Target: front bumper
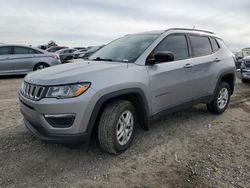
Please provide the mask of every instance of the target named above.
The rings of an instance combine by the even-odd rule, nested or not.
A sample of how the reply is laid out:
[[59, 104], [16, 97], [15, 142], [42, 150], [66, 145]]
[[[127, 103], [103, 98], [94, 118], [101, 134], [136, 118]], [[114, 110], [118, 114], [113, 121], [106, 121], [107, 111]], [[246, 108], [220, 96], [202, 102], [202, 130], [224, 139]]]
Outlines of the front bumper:
[[41, 140], [48, 142], [59, 143], [76, 143], [81, 142], [88, 143], [90, 138], [90, 135], [86, 133], [76, 134], [53, 134], [46, 131], [41, 125], [37, 124], [33, 124], [27, 120], [25, 119], [24, 118], [24, 123], [28, 130], [34, 135]]
[[242, 78], [247, 79], [249, 79], [250, 81], [250, 69], [241, 69], [241, 74]]
[[[44, 98], [38, 101], [31, 100], [23, 96], [19, 93], [20, 106], [20, 110], [24, 117], [24, 123], [29, 130], [37, 137], [42, 140], [54, 142], [62, 142], [66, 143], [71, 142], [86, 141], [89, 139], [91, 132], [88, 132], [88, 125], [91, 114], [94, 107], [92, 101], [96, 93], [93, 89], [89, 88], [87, 92], [82, 95], [78, 97], [66, 99]], [[65, 127], [53, 126], [50, 121], [47, 120], [45, 116], [45, 115], [49, 114], [74, 114], [74, 120], [69, 127]]]

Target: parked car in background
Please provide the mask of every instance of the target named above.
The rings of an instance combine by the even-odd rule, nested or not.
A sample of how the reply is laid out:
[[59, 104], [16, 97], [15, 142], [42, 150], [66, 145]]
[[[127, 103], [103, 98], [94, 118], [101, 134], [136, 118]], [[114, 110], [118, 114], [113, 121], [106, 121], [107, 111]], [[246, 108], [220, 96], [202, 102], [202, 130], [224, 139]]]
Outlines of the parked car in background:
[[47, 45], [40, 45], [36, 47], [43, 50], [45, 50], [47, 49]]
[[52, 54], [50, 53], [37, 48], [19, 45], [0, 45], [0, 75], [25, 74], [29, 72], [41, 69], [43, 69], [50, 66], [61, 64], [59, 58], [56, 54]]
[[235, 59], [236, 69], [240, 69], [242, 64], [243, 58], [250, 55], [250, 53], [245, 51], [238, 51], [240, 52], [236, 52], [235, 55]]
[[241, 72], [240, 70], [241, 74], [241, 79], [243, 83], [245, 83], [250, 82], [250, 56], [247, 56], [243, 58], [241, 64]]
[[46, 50], [51, 47], [58, 46], [55, 41], [51, 40], [46, 44], [45, 44], [37, 46], [37, 48], [44, 50]]
[[[89, 57], [87, 61], [78, 59], [82, 63], [66, 64], [29, 74], [24, 79], [19, 95], [21, 109], [26, 127], [35, 135], [42, 140], [63, 143], [88, 142], [93, 132], [97, 133], [100, 145], [106, 151], [113, 154], [123, 153], [131, 144], [135, 135], [137, 125], [147, 130], [150, 128], [149, 123], [166, 114], [190, 107], [199, 103], [206, 104], [209, 111], [215, 114], [222, 114], [228, 107], [231, 96], [234, 92], [235, 76], [235, 64], [232, 53], [226, 46], [221, 38], [213, 33], [206, 31], [187, 29], [172, 29], [127, 35], [110, 43]], [[42, 93], [33, 96], [33, 90], [38, 90], [44, 88]]]
[[73, 52], [73, 55], [74, 59], [80, 58], [78, 57], [84, 55], [87, 51], [87, 49], [81, 49], [79, 50], [75, 50], [77, 51]]
[[74, 47], [74, 49], [81, 50], [87, 50], [87, 48], [85, 47]]
[[53, 46], [49, 48], [45, 51], [47, 51], [53, 53], [59, 51], [59, 50], [68, 48], [69, 47], [61, 46]]
[[91, 55], [103, 47], [104, 45], [100, 46], [97, 46], [89, 47], [86, 52], [79, 55], [78, 58], [81, 58], [86, 59]]
[[57, 53], [58, 55], [59, 56], [62, 63], [66, 63], [70, 60], [74, 59], [74, 52], [78, 50], [71, 48], [65, 48], [67, 49], [62, 49], [58, 51], [56, 51], [56, 55]]

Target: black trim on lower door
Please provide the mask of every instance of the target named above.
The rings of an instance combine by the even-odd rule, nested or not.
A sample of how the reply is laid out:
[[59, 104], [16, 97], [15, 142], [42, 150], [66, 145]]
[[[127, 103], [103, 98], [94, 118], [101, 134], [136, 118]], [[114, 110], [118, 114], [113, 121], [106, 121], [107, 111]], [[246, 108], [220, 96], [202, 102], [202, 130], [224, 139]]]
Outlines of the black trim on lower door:
[[171, 107], [156, 114], [150, 117], [150, 123], [153, 123], [158, 121], [165, 116], [172, 113], [184, 110], [190, 108], [195, 105], [201, 103], [206, 103], [204, 104], [211, 102], [213, 100], [213, 96], [215, 95], [209, 95], [207, 96], [201, 97], [192, 101], [187, 102], [173, 107]]

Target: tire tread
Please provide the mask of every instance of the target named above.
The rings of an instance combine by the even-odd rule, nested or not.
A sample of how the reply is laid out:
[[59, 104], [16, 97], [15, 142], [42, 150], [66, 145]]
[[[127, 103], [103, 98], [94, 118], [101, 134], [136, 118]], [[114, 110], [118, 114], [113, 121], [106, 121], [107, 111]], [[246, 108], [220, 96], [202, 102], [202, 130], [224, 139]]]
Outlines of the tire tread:
[[122, 107], [122, 106], [131, 105], [131, 102], [124, 100], [117, 100], [107, 105], [102, 114], [100, 120], [98, 130], [98, 136], [101, 148], [106, 151], [113, 154], [117, 154], [119, 153], [115, 147], [114, 143], [113, 142], [113, 125], [115, 121], [117, 114], [118, 109]]

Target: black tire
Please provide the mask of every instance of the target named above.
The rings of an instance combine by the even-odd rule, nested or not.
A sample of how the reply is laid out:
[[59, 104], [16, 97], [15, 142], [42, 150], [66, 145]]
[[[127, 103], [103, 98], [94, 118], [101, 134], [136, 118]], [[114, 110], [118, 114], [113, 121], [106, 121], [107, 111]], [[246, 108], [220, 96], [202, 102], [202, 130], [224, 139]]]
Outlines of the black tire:
[[[117, 100], [107, 105], [104, 110], [101, 116], [98, 129], [98, 137], [101, 148], [106, 151], [112, 154], [119, 154], [123, 152], [129, 148], [133, 140], [136, 126], [137, 124], [135, 109], [131, 102], [124, 100]], [[117, 136], [118, 132], [117, 133], [119, 127], [118, 122], [124, 113], [130, 111], [133, 117], [133, 127], [131, 135], [126, 144], [123, 145], [119, 143]]]
[[[49, 67], [49, 65], [45, 63], [39, 63], [35, 65], [33, 69], [33, 71], [41, 70], [45, 68]], [[43, 67], [43, 68], [42, 69], [42, 67]]]
[[242, 80], [241, 78], [242, 83], [248, 83], [248, 80], [242, 78]]
[[[231, 90], [229, 84], [225, 82], [221, 82], [215, 93], [213, 101], [207, 104], [207, 109], [212, 113], [217, 114], [221, 114], [227, 109], [230, 102], [231, 92]], [[228, 93], [228, 98], [226, 103], [224, 107], [222, 108], [219, 107], [218, 99], [220, 95], [220, 92], [224, 89], [226, 89]]]
[[66, 63], [74, 58], [71, 56], [69, 56], [65, 58], [64, 62]]

